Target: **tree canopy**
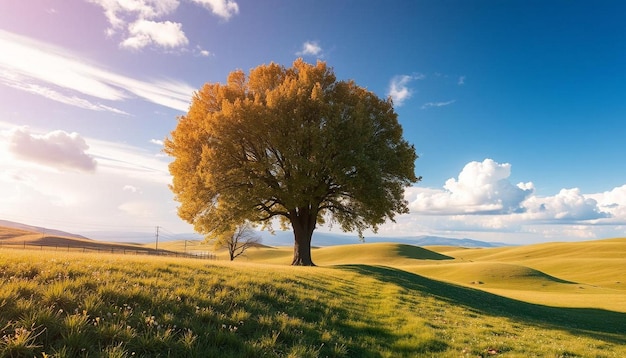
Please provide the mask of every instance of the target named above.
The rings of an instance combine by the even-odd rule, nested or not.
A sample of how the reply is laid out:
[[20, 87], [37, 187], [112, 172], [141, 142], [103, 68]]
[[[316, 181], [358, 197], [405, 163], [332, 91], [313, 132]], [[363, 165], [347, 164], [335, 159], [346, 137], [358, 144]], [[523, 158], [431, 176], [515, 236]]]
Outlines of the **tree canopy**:
[[329, 219], [339, 224], [344, 231], [357, 231], [361, 237], [365, 229], [377, 230], [380, 224], [409, 210], [403, 196], [405, 187], [421, 179], [414, 174], [415, 150], [403, 137], [391, 99], [384, 100], [350, 80], [338, 81], [332, 69], [319, 60], [314, 66], [299, 59], [289, 68], [273, 63], [256, 67], [247, 74], [240, 70], [231, 71], [225, 84], [209, 82], [194, 94], [188, 113], [179, 118], [177, 127], [165, 141], [165, 152], [174, 158], [169, 168], [173, 178], [171, 188], [179, 204], [178, 215], [193, 225], [198, 232], [211, 236], [232, 231], [247, 220], [268, 225], [277, 218], [285, 228], [290, 224], [294, 232], [294, 265], [313, 265], [310, 251], [312, 234], [317, 225]]

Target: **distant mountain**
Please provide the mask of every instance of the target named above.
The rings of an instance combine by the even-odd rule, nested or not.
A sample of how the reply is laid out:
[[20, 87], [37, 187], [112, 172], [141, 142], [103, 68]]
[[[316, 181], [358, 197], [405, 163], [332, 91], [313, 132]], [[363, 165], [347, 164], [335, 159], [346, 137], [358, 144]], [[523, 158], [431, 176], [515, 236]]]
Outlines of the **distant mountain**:
[[487, 248], [494, 247], [513, 246], [505, 243], [493, 242], [487, 242], [481, 241], [465, 238], [461, 239], [451, 238], [432, 236], [419, 236], [412, 238], [407, 238], [407, 240], [418, 246], [457, 246], [471, 248]]
[[0, 220], [0, 227], [5, 227], [40, 233], [50, 236], [57, 236], [70, 237], [82, 239], [88, 239], [87, 237], [63, 231], [41, 227], [28, 225], [20, 223], [4, 220]]
[[[418, 246], [452, 246], [472, 248], [484, 248], [510, 246], [509, 244], [494, 242], [487, 242], [465, 238], [461, 239], [433, 236], [423, 236], [405, 237], [377, 236], [366, 236], [364, 243], [383, 242], [393, 242], [413, 245]], [[357, 235], [326, 233], [328, 232], [314, 232], [312, 242], [312, 246], [329, 246], [355, 244], [361, 243]], [[258, 233], [262, 238], [263, 244], [271, 246], [288, 246], [293, 245], [293, 233], [290, 231], [276, 231], [274, 235], [266, 231], [262, 231]]]
[[[4, 220], [0, 220], [0, 226], [36, 232], [51, 235], [100, 240], [109, 242], [142, 243], [152, 242], [156, 240], [156, 232], [97, 231], [83, 232], [79, 234], [75, 234], [58, 230], [28, 225]], [[365, 237], [365, 243], [382, 242], [393, 242], [421, 246], [454, 246], [472, 248], [484, 248], [510, 246], [509, 244], [493, 242], [486, 242], [466, 238], [460, 239], [425, 235], [412, 237], [370, 236]], [[356, 235], [324, 232], [314, 232], [313, 236], [312, 245], [317, 247], [355, 244], [362, 243]], [[266, 231], [259, 231], [263, 244], [271, 246], [293, 246], [293, 233], [289, 231], [276, 231], [274, 235]], [[177, 234], [169, 232], [161, 232], [159, 238], [160, 242], [183, 240], [204, 240], [203, 236], [196, 233], [189, 233]]]

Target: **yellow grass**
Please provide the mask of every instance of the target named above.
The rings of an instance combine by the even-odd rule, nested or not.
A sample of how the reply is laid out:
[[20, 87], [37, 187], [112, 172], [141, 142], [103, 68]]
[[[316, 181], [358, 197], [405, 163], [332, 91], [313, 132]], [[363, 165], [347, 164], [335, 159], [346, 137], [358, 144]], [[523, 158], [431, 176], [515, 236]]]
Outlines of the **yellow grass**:
[[[319, 266], [332, 266], [352, 264], [359, 264], [389, 266], [426, 277], [469, 287], [511, 298], [538, 304], [563, 307], [599, 308], [626, 313], [626, 239], [605, 240], [569, 243], [551, 243], [514, 247], [486, 248], [471, 249], [445, 246], [421, 247], [394, 243], [370, 243], [336, 246], [312, 249], [313, 261]], [[289, 265], [292, 252], [292, 247], [254, 249], [250, 251], [245, 260], [249, 262]]]
[[[464, 248], [445, 246], [420, 247], [394, 243], [367, 243], [317, 248], [312, 249], [313, 261], [320, 266], [334, 266], [356, 264], [388, 266], [429, 278], [474, 288], [506, 297], [534, 303], [560, 307], [599, 308], [626, 313], [626, 238], [581, 242], [560, 242], [511, 247], [487, 248]], [[0, 242], [20, 244], [24, 242], [35, 245], [41, 243], [79, 246], [92, 240], [61, 237], [46, 237], [39, 233], [0, 227]], [[293, 254], [293, 247], [261, 247], [249, 249], [237, 262], [258, 264], [289, 265]], [[197, 240], [159, 242], [159, 249], [182, 252], [214, 252], [213, 245]], [[227, 254], [217, 251], [217, 259], [227, 260]], [[136, 246], [154, 249], [154, 243]]]
[[[234, 262], [228, 262], [223, 254], [220, 261], [193, 260], [176, 258], [100, 254], [96, 256], [50, 251], [0, 250], [0, 261], [4, 262], [4, 290], [0, 292], [0, 306], [17, 312], [15, 317], [7, 317], [6, 325], [20, 325], [39, 335], [27, 319], [36, 313], [41, 321], [46, 317], [40, 306], [41, 299], [67, 306], [67, 318], [85, 319], [74, 306], [98, 308], [92, 318], [111, 305], [99, 294], [104, 292], [108, 298], [120, 296], [120, 304], [129, 303], [129, 294], [137, 298], [137, 318], [132, 332], [144, 330], [142, 311], [149, 312], [157, 321], [193, 325], [193, 332], [204, 332], [196, 342], [223, 354], [222, 344], [230, 344], [230, 356], [240, 356], [246, 351], [281, 356], [290, 348], [294, 356], [349, 356], [353, 353], [385, 352], [379, 356], [446, 356], [485, 356], [493, 347], [504, 356], [624, 356], [623, 318], [626, 312], [626, 238], [576, 243], [553, 243], [504, 248], [472, 249], [438, 246], [424, 248], [396, 243], [370, 243], [312, 249], [313, 259], [319, 268], [290, 267], [293, 247], [265, 247], [252, 249]], [[214, 324], [187, 322], [184, 314], [178, 316], [169, 312], [181, 307], [193, 311], [205, 306], [219, 307], [205, 312]], [[158, 249], [178, 251], [212, 251], [211, 245], [199, 242], [161, 242]], [[140, 334], [125, 339], [128, 349], [159, 349], [162, 338], [158, 334], [148, 342]], [[244, 321], [240, 328], [246, 332], [241, 341], [237, 333], [222, 330]], [[0, 231], [1, 242], [9, 240], [10, 231]], [[79, 246], [85, 241], [56, 237]], [[267, 304], [275, 305], [274, 311], [267, 313]], [[13, 303], [17, 296], [24, 298], [19, 305]], [[19, 232], [21, 237], [40, 234]], [[89, 325], [85, 337], [95, 328]], [[91, 281], [104, 275], [106, 280]], [[185, 339], [181, 331], [177, 342]], [[322, 346], [319, 341], [334, 345]]]

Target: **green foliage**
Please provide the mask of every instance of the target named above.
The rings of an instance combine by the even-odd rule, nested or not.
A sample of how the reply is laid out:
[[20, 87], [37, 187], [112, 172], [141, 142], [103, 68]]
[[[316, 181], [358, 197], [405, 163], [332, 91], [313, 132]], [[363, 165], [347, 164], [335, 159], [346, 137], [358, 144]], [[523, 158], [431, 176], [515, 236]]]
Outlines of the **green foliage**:
[[[37, 274], [0, 275], [0, 357], [335, 357], [471, 357], [498, 354], [515, 357], [538, 356], [620, 357], [626, 354], [625, 313], [600, 310], [549, 307], [517, 301], [477, 290], [428, 279], [403, 270], [371, 265], [339, 266], [315, 269], [242, 263], [236, 266], [230, 263], [167, 258], [52, 253], [11, 251], [0, 251], [0, 267], [20, 269], [12, 272], [32, 272], [29, 267], [38, 268]], [[67, 305], [58, 288], [63, 287], [74, 301], [69, 311], [58, 304]], [[399, 254], [421, 256], [422, 251]]]

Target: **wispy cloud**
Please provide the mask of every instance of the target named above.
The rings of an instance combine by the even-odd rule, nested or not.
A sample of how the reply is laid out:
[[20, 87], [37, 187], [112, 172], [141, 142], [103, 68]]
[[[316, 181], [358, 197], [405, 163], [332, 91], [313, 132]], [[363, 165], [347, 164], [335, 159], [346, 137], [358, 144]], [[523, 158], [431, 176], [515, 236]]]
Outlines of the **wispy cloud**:
[[13, 88], [45, 97], [51, 100], [77, 107], [90, 110], [99, 111], [107, 111], [118, 114], [125, 115], [130, 115], [126, 112], [117, 108], [98, 103], [94, 103], [88, 100], [75, 96], [77, 95], [68, 96], [53, 89], [39, 84], [29, 83], [29, 80], [25, 78], [21, 78], [15, 74], [5, 73], [4, 74], [0, 73], [0, 83]]
[[451, 101], [439, 102], [430, 102], [426, 103], [421, 106], [421, 109], [426, 109], [434, 107], [442, 107], [450, 105], [456, 102], [456, 100], [449, 100]]
[[458, 79], [457, 84], [460, 85], [460, 86], [465, 84], [465, 82], [466, 76], [460, 76]]
[[302, 48], [299, 52], [296, 53], [296, 55], [301, 56], [307, 55], [314, 56], [318, 56], [322, 54], [323, 50], [322, 48], [317, 41], [307, 41], [303, 43]]
[[422, 74], [416, 74], [412, 75], [401, 75], [395, 76], [391, 79], [388, 90], [387, 95], [391, 97], [393, 101], [396, 106], [402, 106], [407, 99], [411, 98], [413, 92], [408, 86], [411, 81], [424, 79], [426, 77]]
[[146, 81], [136, 79], [108, 71], [62, 48], [0, 30], [0, 64], [0, 83], [18, 89], [32, 93], [60, 102], [86, 109], [111, 111], [120, 114], [126, 113], [111, 106], [94, 102], [93, 98], [108, 101], [122, 101], [138, 97], [163, 106], [187, 112], [191, 95], [195, 89], [185, 83], [169, 80], [158, 80]]

